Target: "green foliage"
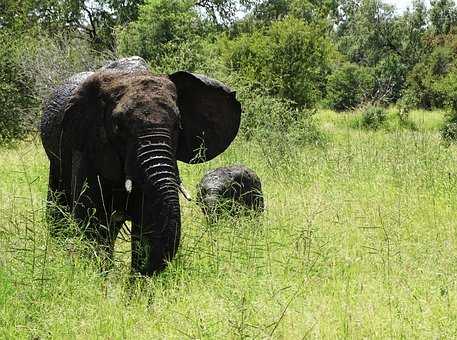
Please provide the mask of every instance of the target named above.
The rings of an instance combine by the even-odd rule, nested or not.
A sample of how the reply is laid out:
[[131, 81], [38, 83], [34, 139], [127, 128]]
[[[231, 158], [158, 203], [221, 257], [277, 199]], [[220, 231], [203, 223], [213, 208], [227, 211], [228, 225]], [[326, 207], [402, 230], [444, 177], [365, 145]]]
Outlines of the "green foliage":
[[238, 94], [243, 106], [242, 124], [240, 131], [243, 136], [247, 141], [252, 139], [263, 142], [267, 141], [270, 146], [275, 148], [275, 152], [279, 157], [290, 150], [291, 146], [310, 144], [319, 145], [323, 143], [325, 138], [313, 122], [312, 118], [314, 111], [296, 107], [293, 103], [283, 99], [253, 92], [247, 90]]
[[47, 185], [48, 161], [39, 143], [22, 143], [13, 150], [0, 149], [0, 250], [0, 337], [7, 339], [65, 339], [69, 338], [148, 339], [179, 339], [186, 337], [211, 339], [266, 338], [301, 339], [305, 335], [314, 339], [367, 338], [395, 338], [420, 339], [433, 337], [451, 339], [456, 337], [455, 321], [457, 310], [451, 306], [456, 297], [454, 248], [457, 243], [455, 228], [455, 213], [457, 205], [456, 147], [442, 148], [434, 128], [422, 130], [432, 117], [440, 117], [439, 112], [414, 112], [420, 125], [418, 131], [367, 131], [349, 128], [344, 114], [332, 114], [333, 119], [322, 120], [322, 126], [332, 132], [332, 140], [325, 149], [306, 146], [290, 150], [290, 161], [277, 166], [271, 159], [275, 149], [266, 141], [261, 143], [238, 140], [227, 151], [207, 164], [179, 164], [183, 182], [192, 190], [208, 169], [235, 163], [246, 163], [258, 173], [264, 186], [267, 207], [264, 216], [230, 219], [209, 225], [194, 202], [182, 202], [182, 242], [177, 256], [164, 272], [151, 278], [130, 282], [130, 244], [122, 239], [117, 239], [114, 266], [107, 274], [100, 274], [92, 255], [86, 257], [80, 252], [79, 243], [68, 240], [63, 247], [50, 238], [42, 218]]
[[403, 16], [399, 17], [396, 21], [395, 28], [398, 32], [400, 44], [400, 54], [404, 65], [410, 70], [414, 67], [414, 65], [420, 61], [424, 53], [424, 35], [425, 35], [428, 22], [427, 21], [427, 8], [423, 0], [415, 0], [413, 3], [412, 10], [408, 9]]
[[[402, 48], [410, 50], [417, 48], [417, 35], [416, 28], [421, 25], [419, 15], [410, 15], [403, 17], [403, 21], [410, 24], [404, 31], [398, 30], [404, 26], [399, 25], [394, 14], [394, 8], [379, 0], [364, 0], [360, 1], [344, 1], [337, 12], [335, 42], [339, 50], [351, 63], [370, 68], [365, 70], [372, 76], [374, 82], [365, 88], [366, 98], [370, 101], [386, 104], [397, 101], [403, 88], [408, 67], [401, 56]], [[358, 86], [348, 93], [346, 97], [358, 98]], [[328, 91], [330, 102], [338, 102], [335, 97], [341, 97], [343, 94], [333, 95], [330, 88]], [[401, 46], [402, 41], [406, 41], [406, 47]], [[359, 100], [352, 99], [351, 105]], [[339, 105], [339, 109], [344, 108], [345, 104]], [[341, 72], [335, 77], [342, 78]], [[335, 83], [335, 78], [330, 80]]]
[[348, 61], [368, 66], [373, 66], [390, 54], [395, 53], [398, 48], [395, 44], [399, 42], [395, 28], [394, 8], [379, 0], [364, 0], [360, 1], [349, 1], [345, 7], [339, 7], [342, 12], [336, 22], [336, 43], [340, 52], [348, 57]]
[[149, 61], [154, 71], [162, 72], [179, 69], [194, 70], [203, 61], [201, 53], [204, 29], [204, 25], [194, 7], [193, 1], [181, 0], [150, 0], [140, 7], [139, 19], [132, 23], [125, 29], [118, 31], [118, 50], [121, 55], [138, 55]]
[[445, 106], [447, 110], [446, 117], [443, 126], [441, 130], [441, 135], [444, 140], [449, 143], [452, 142], [457, 142], [457, 70], [455, 67], [448, 75], [435, 84], [435, 88], [438, 93], [444, 98], [445, 102]]
[[92, 46], [100, 50], [109, 49], [114, 50], [114, 26], [119, 25], [124, 25], [138, 17], [138, 7], [145, 0], [98, 0], [94, 1], [88, 0], [79, 1], [71, 0], [46, 0], [42, 1], [28, 0], [17, 1], [13, 0], [4, 0], [0, 5], [0, 27], [13, 27], [17, 30], [22, 31], [36, 28], [45, 33], [52, 35], [56, 34], [60, 35], [65, 34], [71, 36], [77, 35], [90, 41]]
[[445, 98], [445, 107], [449, 110], [457, 114], [457, 64], [446, 76], [436, 83], [435, 88], [437, 92], [441, 94], [441, 96]]
[[[1, 55], [3, 65], [1, 89], [1, 106], [9, 109], [2, 111], [5, 128], [18, 138], [22, 133], [12, 127], [11, 122], [31, 126], [36, 117], [38, 98], [45, 96], [54, 85], [73, 72], [97, 68], [105, 59], [138, 54], [146, 59], [155, 73], [169, 73], [181, 69], [204, 73], [222, 80], [227, 79], [233, 87], [252, 94], [247, 100], [256, 103], [271, 102], [272, 107], [284, 109], [287, 123], [276, 116], [273, 130], [280, 131], [279, 126], [296, 126], [297, 116], [309, 117], [308, 113], [298, 113], [293, 110], [311, 112], [319, 102], [339, 111], [350, 109], [368, 103], [383, 105], [398, 103], [401, 107], [444, 108], [449, 101], [448, 76], [456, 66], [457, 46], [457, 6], [450, 0], [433, 0], [429, 10], [423, 0], [414, 0], [412, 8], [401, 15], [383, 0], [201, 0], [128, 0], [74, 1], [70, 0], [22, 1], [5, 0], [0, 5], [0, 25], [5, 48]], [[261, 122], [263, 114], [250, 113], [250, 122]], [[250, 134], [255, 134], [253, 126], [258, 126], [260, 131], [268, 130], [265, 126], [248, 123]], [[15, 41], [10, 39], [14, 34], [21, 37]], [[116, 57], [105, 50], [116, 50]], [[21, 112], [16, 114], [9, 107], [14, 107]]]
[[282, 19], [287, 16], [292, 16], [296, 18], [301, 19], [309, 23], [314, 22], [319, 19], [326, 18], [332, 10], [334, 10], [336, 6], [336, 1], [332, 0], [317, 1], [309, 0], [266, 0], [264, 1], [258, 1], [257, 6], [254, 7], [253, 12], [253, 16], [256, 20], [269, 25], [273, 22]]
[[258, 88], [269, 95], [285, 99], [301, 107], [312, 108], [322, 96], [323, 92], [322, 87], [329, 69], [329, 59], [331, 48], [329, 40], [323, 33], [322, 27], [318, 24], [307, 24], [300, 20], [293, 17], [287, 17], [282, 20], [274, 22], [270, 28], [264, 30], [242, 35], [232, 40], [222, 39], [220, 45], [222, 56], [225, 64], [229, 71], [233, 71], [242, 76], [245, 82], [250, 84], [254, 88]]
[[373, 78], [370, 72], [369, 68], [359, 66], [355, 64], [345, 63], [339, 67], [328, 77], [327, 90], [327, 103], [329, 107], [338, 111], [348, 110], [358, 107], [367, 98], [373, 83]]
[[198, 10], [204, 12], [205, 16], [214, 24], [220, 26], [229, 26], [235, 22], [240, 12], [245, 12], [255, 5], [258, 0], [193, 0], [194, 6], [198, 8]]
[[362, 119], [361, 121], [362, 127], [375, 130], [380, 128], [386, 121], [387, 117], [387, 110], [379, 106], [369, 105], [362, 109]]
[[372, 71], [374, 81], [372, 88], [371, 100], [383, 104], [388, 104], [397, 101], [400, 97], [401, 92], [404, 86], [406, 75], [406, 65], [403, 64], [399, 56], [394, 54], [391, 54], [382, 59], [374, 66]]
[[0, 144], [9, 143], [23, 137], [34, 128], [34, 123], [36, 122], [38, 101], [33, 90], [29, 85], [29, 79], [22, 73], [20, 65], [20, 58], [22, 50], [25, 47], [17, 41], [17, 36], [9, 31], [5, 30], [0, 32], [0, 63]]
[[453, 37], [445, 45], [440, 41], [438, 46], [430, 46], [431, 52], [423, 57], [422, 61], [415, 65], [407, 77], [407, 88], [405, 96], [418, 107], [426, 109], [434, 108], [444, 108], [446, 99], [442, 91], [439, 90], [439, 81], [446, 76], [454, 66], [456, 54], [456, 49], [446, 45], [456, 40], [457, 36]]
[[430, 12], [430, 19], [432, 31], [436, 34], [446, 34], [450, 33], [453, 28], [457, 25], [457, 8], [454, 0], [432, 0], [430, 3], [431, 7]]
[[408, 102], [417, 107], [428, 109], [432, 107], [433, 98], [432, 86], [433, 80], [428, 71], [429, 71], [424, 63], [420, 63], [415, 65], [412, 71], [408, 74], [407, 79], [407, 88], [403, 95], [404, 100]]
[[451, 113], [447, 115], [444, 123], [440, 131], [442, 139], [448, 144], [457, 142], [457, 116], [455, 113]]

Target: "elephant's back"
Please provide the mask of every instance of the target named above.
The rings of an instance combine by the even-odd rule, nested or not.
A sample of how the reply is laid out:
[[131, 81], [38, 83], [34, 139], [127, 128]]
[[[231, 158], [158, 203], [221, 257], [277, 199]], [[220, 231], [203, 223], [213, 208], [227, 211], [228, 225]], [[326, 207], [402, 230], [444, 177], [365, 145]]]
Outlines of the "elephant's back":
[[80, 84], [84, 82], [93, 72], [82, 72], [72, 76], [54, 90], [47, 100], [44, 102], [42, 118], [40, 124], [40, 133], [43, 145], [49, 157], [51, 154], [58, 155], [59, 141], [62, 128], [62, 121], [64, 116], [64, 112], [67, 105], [72, 96], [76, 91]]

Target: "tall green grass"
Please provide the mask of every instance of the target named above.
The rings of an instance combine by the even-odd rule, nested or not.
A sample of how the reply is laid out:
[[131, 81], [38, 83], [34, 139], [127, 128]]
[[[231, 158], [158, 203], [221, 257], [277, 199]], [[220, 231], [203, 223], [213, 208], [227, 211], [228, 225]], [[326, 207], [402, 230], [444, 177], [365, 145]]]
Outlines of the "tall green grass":
[[43, 217], [43, 202], [46, 196], [47, 178], [47, 162], [39, 142], [26, 142], [14, 149], [0, 149], [0, 338], [275, 338], [456, 338], [457, 301], [455, 261], [457, 257], [457, 148], [444, 147], [439, 138], [438, 128], [441, 114], [413, 112], [409, 118], [417, 127], [413, 130], [397, 127], [393, 113], [389, 114], [387, 128], [367, 132], [352, 123], [356, 116], [325, 111], [315, 117], [329, 138], [325, 146], [294, 148], [285, 153], [270, 143], [245, 142], [240, 139], [223, 155], [205, 165], [180, 165], [182, 180], [195, 194], [195, 186], [207, 169], [226, 164], [244, 163], [256, 171], [262, 180], [267, 208], [262, 217], [225, 218], [214, 224], [208, 223], [194, 202], [182, 201], [183, 228], [182, 243], [178, 256], [162, 275], [133, 283], [129, 281], [129, 244], [125, 241], [118, 241], [115, 266], [108, 276], [101, 275], [95, 263], [78, 251], [77, 239], [62, 245], [49, 237]]

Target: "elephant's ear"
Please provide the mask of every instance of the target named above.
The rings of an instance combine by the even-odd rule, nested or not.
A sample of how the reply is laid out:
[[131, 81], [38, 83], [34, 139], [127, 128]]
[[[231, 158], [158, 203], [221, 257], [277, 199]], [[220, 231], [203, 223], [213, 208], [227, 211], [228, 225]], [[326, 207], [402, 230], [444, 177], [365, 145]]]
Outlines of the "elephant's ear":
[[110, 126], [112, 120], [111, 115], [111, 111], [108, 107], [101, 89], [100, 79], [97, 74], [94, 74], [83, 81], [75, 91], [68, 104], [64, 113], [63, 124], [63, 136], [67, 136], [72, 149], [83, 153], [88, 161], [106, 178], [112, 180], [117, 180], [121, 178], [122, 174], [122, 165], [118, 155], [109, 138], [109, 132], [106, 128]]
[[200, 75], [180, 71], [169, 76], [177, 88], [177, 101], [180, 112], [182, 129], [180, 133], [177, 155], [178, 160], [188, 163], [199, 163], [207, 161], [222, 153], [231, 143], [237, 134], [240, 125], [241, 105], [236, 99], [235, 92], [219, 81]]
[[[94, 131], [95, 125], [100, 118], [98, 117], [101, 111], [101, 107], [98, 96], [99, 96], [100, 85], [97, 78], [92, 75], [82, 80], [75, 89], [64, 111], [63, 123], [62, 123], [64, 135], [68, 137], [73, 148], [80, 151], [85, 148], [85, 145], [95, 132]], [[94, 120], [91, 124], [91, 119]]]

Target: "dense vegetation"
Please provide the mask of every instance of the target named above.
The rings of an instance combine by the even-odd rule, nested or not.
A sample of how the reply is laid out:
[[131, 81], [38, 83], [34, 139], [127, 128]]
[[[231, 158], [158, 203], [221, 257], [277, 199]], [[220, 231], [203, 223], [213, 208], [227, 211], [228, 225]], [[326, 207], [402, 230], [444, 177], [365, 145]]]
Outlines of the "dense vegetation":
[[0, 149], [0, 338], [53, 338], [176, 339], [191, 338], [214, 339], [268, 338], [289, 339], [316, 338], [455, 338], [457, 313], [454, 307], [457, 300], [455, 261], [457, 240], [455, 213], [457, 209], [457, 146], [443, 147], [438, 130], [443, 121], [440, 112], [412, 111], [408, 119], [416, 129], [402, 129], [396, 111], [388, 111], [383, 129], [369, 130], [362, 127], [362, 120], [357, 114], [320, 111], [315, 115], [316, 125], [331, 137], [324, 148], [306, 145], [283, 154], [272, 144], [240, 139], [223, 154], [209, 163], [180, 166], [182, 180], [195, 196], [195, 186], [208, 168], [242, 162], [255, 169], [262, 179], [267, 205], [265, 216], [221, 219], [215, 224], [208, 224], [195, 203], [182, 201], [183, 236], [178, 256], [161, 276], [129, 284], [129, 243], [118, 239], [115, 266], [108, 276], [101, 275], [91, 257], [82, 256], [84, 245], [76, 238], [59, 245], [47, 232], [42, 210], [43, 200], [46, 196], [48, 163], [39, 141], [22, 143], [13, 149]]
[[[237, 89], [245, 107], [244, 135], [248, 137], [284, 135], [299, 126], [302, 136], [293, 136], [292, 142], [309, 141], [319, 137], [309, 121], [316, 107], [328, 107], [338, 111], [351, 110], [367, 105], [386, 106], [396, 103], [405, 115], [411, 108], [432, 109], [449, 108], [449, 127], [443, 127], [443, 136], [452, 138], [455, 112], [457, 33], [457, 7], [453, 0], [434, 0], [427, 7], [424, 1], [415, 0], [410, 9], [401, 14], [381, 0], [329, 0], [323, 1], [301, 0], [189, 0], [73, 1], [69, 0], [21, 1], [5, 0], [0, 6], [0, 100], [0, 139], [4, 142], [24, 137], [36, 124], [42, 99], [56, 83], [74, 72], [95, 68], [107, 60], [121, 56], [138, 55], [146, 59], [154, 71], [167, 73], [180, 69], [203, 72], [228, 82]], [[270, 107], [277, 108], [282, 114], [271, 114], [272, 119], [266, 122]], [[313, 137], [303, 136], [307, 130]]]
[[[457, 147], [450, 142], [457, 140], [457, 5], [451, 0], [414, 1], [410, 9], [402, 13], [380, 0], [100, 0], [96, 1], [52, 0], [3, 0], [0, 4], [0, 228], [0, 338], [294, 338], [456, 338], [456, 251], [455, 212], [457, 208]], [[233, 86], [244, 108], [241, 131], [233, 146], [213, 161], [199, 165], [179, 164], [183, 182], [195, 193], [195, 186], [207, 168], [243, 162], [256, 171], [262, 179], [267, 208], [263, 216], [226, 217], [209, 224], [193, 202], [182, 202], [183, 236], [178, 256], [159, 277], [130, 282], [129, 242], [117, 240], [114, 270], [101, 276], [87, 244], [76, 236], [60, 242], [50, 237], [43, 207], [46, 195], [48, 163], [35, 132], [43, 100], [59, 82], [76, 72], [96, 69], [111, 59], [136, 54], [146, 59], [155, 73], [167, 73], [183, 69], [211, 75]]]

